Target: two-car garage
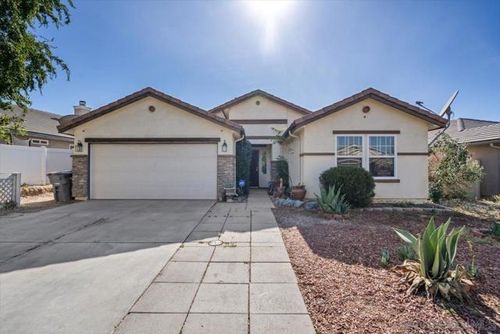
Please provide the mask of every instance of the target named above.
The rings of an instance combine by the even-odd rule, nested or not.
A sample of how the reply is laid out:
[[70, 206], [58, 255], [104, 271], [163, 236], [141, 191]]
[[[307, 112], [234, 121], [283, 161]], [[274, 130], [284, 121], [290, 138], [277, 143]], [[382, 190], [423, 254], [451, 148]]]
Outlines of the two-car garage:
[[128, 143], [114, 144], [95, 143], [90, 145], [89, 188], [91, 199], [216, 199], [217, 165], [217, 145], [212, 143], [204, 144], [170, 144], [161, 143], [149, 144], [145, 143], [139, 144]]
[[73, 156], [73, 178], [72, 193], [75, 198], [86, 199], [206, 199], [215, 200], [221, 197], [224, 187], [233, 187], [235, 183], [236, 157], [236, 141], [244, 135], [241, 125], [220, 117], [149, 87], [97, 109], [79, 114], [61, 123], [58, 131], [74, 135], [75, 141], [75, 150]]

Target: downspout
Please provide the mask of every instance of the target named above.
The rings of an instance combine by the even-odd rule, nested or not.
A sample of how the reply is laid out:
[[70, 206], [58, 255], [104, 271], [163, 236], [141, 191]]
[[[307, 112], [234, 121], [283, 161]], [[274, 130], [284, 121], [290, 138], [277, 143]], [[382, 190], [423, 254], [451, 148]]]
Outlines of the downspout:
[[489, 146], [496, 149], [500, 149], [500, 146], [496, 146], [495, 143], [490, 143], [490, 145]]

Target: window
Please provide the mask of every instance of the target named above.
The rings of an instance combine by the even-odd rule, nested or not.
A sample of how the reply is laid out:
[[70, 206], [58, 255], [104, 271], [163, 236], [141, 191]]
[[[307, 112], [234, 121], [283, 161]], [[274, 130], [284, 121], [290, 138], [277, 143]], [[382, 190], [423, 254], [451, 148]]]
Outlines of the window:
[[370, 174], [374, 177], [395, 177], [395, 140], [394, 136], [369, 136], [369, 168]]
[[363, 136], [337, 136], [337, 166], [355, 166], [362, 167], [363, 163]]
[[396, 140], [395, 136], [389, 135], [340, 135], [336, 136], [336, 152], [337, 166], [355, 166], [362, 167], [368, 170], [373, 177], [378, 178], [392, 178], [396, 177]]
[[50, 141], [42, 139], [38, 139], [30, 138], [29, 140], [30, 146], [48, 146]]

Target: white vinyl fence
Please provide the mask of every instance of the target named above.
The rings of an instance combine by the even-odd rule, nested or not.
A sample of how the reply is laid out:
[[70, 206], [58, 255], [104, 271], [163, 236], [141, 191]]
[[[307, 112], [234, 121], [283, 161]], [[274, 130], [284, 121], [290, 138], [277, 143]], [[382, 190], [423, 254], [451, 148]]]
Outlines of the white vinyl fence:
[[69, 171], [72, 169], [71, 158], [72, 151], [69, 149], [60, 149], [41, 147], [35, 147], [11, 145], [6, 145], [0, 144], [0, 174], [21, 173], [21, 183], [37, 185], [48, 183], [46, 173], [57, 171]]

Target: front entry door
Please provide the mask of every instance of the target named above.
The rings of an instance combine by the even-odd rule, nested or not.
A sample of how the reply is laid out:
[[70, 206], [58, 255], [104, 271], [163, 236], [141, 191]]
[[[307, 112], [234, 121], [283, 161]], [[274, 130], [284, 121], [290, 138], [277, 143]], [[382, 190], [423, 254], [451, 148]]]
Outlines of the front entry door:
[[258, 187], [259, 185], [259, 150], [252, 150], [252, 154], [250, 168], [250, 186], [253, 187]]

